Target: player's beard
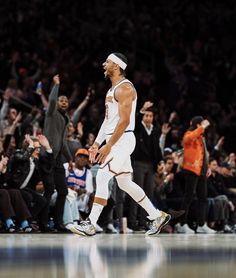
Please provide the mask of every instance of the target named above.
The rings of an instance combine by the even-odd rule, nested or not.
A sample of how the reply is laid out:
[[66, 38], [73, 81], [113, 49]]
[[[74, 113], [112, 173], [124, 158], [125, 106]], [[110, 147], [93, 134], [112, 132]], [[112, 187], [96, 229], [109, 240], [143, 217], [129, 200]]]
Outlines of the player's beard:
[[104, 76], [105, 81], [106, 80], [110, 80], [113, 74], [110, 72], [109, 74], [108, 71], [105, 71]]
[[107, 80], [109, 79], [109, 76], [107, 70], [104, 72], [104, 79]]

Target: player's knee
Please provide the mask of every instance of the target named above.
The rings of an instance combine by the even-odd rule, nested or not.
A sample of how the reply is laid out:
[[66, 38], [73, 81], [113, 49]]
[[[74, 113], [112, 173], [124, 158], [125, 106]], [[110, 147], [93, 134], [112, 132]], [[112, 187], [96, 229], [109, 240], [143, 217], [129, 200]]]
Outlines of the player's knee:
[[129, 174], [123, 174], [125, 175], [121, 175], [116, 177], [117, 183], [120, 189], [124, 190], [125, 191], [126, 191], [125, 189], [129, 186], [130, 182], [132, 182], [131, 177], [131, 175]]
[[110, 178], [109, 176], [108, 178], [106, 171], [102, 170], [104, 169], [99, 169], [96, 176], [96, 184], [99, 185], [101, 183], [108, 183]]
[[105, 199], [108, 199], [108, 193], [109, 195], [108, 186], [109, 180], [113, 177], [106, 171], [104, 171], [104, 169], [99, 169], [98, 173], [97, 171], [96, 182], [96, 196], [98, 196]]

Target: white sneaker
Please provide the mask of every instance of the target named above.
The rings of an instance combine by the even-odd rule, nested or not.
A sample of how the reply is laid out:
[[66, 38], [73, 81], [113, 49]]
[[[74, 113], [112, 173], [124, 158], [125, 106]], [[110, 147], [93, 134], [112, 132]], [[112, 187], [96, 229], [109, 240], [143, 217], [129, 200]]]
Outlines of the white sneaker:
[[231, 227], [227, 224], [225, 224], [223, 230], [224, 233], [233, 233], [233, 231], [232, 227]]
[[127, 230], [127, 234], [132, 234], [133, 232], [133, 230], [127, 227], [126, 232]]
[[103, 228], [101, 227], [97, 224], [96, 223], [95, 229], [97, 233], [102, 233], [103, 232]]
[[190, 228], [189, 227], [187, 224], [184, 224], [183, 226], [179, 223], [178, 222], [175, 226], [175, 230], [177, 233], [186, 234], [195, 234], [194, 230], [193, 230]]
[[235, 234], [236, 232], [236, 225], [235, 223], [232, 227], [232, 230]]
[[161, 216], [156, 218], [156, 219], [152, 221], [150, 225], [150, 229], [144, 234], [146, 235], [151, 235], [158, 234], [165, 225], [170, 221], [171, 217], [170, 215], [162, 211], [160, 211], [161, 215]]
[[71, 231], [71, 229], [72, 229], [77, 225], [79, 224], [75, 224], [69, 223], [65, 225], [65, 227], [66, 229]]
[[89, 219], [87, 220], [85, 220], [81, 221], [79, 225], [74, 225], [70, 227], [70, 231], [76, 234], [84, 236], [92, 236], [96, 234], [96, 230], [94, 226], [91, 223]]
[[210, 228], [205, 224], [202, 226], [198, 226], [196, 232], [197, 233], [214, 234], [216, 233], [216, 231]]
[[114, 224], [109, 223], [107, 226], [107, 228], [108, 232], [112, 233], [117, 234], [118, 232], [113, 225]]

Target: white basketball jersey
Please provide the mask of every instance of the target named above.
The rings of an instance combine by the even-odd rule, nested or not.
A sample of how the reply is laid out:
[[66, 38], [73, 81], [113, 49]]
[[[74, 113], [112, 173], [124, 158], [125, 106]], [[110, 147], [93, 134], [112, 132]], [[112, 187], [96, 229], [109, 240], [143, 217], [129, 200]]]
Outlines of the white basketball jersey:
[[[125, 80], [120, 81], [117, 85], [112, 88], [109, 89], [106, 96], [105, 105], [106, 109], [105, 114], [106, 121], [105, 130], [105, 134], [107, 135], [111, 135], [114, 131], [120, 118], [119, 115], [118, 107], [118, 103], [116, 99], [115, 98], [115, 92], [118, 87], [122, 84], [125, 83], [129, 83], [134, 87], [132, 83], [127, 79], [123, 79]], [[137, 100], [137, 94], [136, 97], [132, 104], [132, 108], [130, 116], [130, 122], [127, 128], [126, 127], [126, 132], [131, 131], [133, 131], [135, 127], [135, 116]]]

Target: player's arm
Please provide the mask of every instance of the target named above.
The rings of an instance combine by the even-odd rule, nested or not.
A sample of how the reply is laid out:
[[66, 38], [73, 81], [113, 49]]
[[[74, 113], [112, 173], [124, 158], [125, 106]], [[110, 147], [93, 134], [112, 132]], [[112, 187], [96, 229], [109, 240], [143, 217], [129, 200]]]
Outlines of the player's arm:
[[93, 163], [95, 162], [95, 158], [97, 154], [98, 150], [100, 146], [104, 141], [106, 136], [105, 131], [106, 120], [105, 118], [101, 126], [97, 136], [93, 144], [89, 149], [89, 159], [91, 163]]
[[120, 118], [116, 127], [113, 134], [107, 143], [108, 144], [112, 146], [118, 141], [126, 129], [129, 124], [130, 120], [130, 116], [132, 107], [133, 100], [135, 99], [135, 94], [134, 90], [132, 86], [128, 84], [124, 84], [123, 86], [120, 86], [116, 92], [116, 98], [118, 102], [119, 115], [119, 119]]

